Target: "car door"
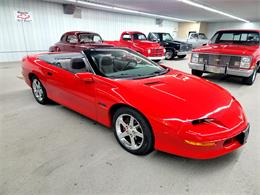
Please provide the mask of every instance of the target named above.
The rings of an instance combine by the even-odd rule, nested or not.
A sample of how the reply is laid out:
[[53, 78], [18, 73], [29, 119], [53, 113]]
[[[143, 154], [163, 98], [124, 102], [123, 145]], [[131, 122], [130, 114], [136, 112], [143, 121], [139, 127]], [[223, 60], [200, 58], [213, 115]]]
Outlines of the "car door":
[[[82, 54], [73, 54], [77, 56], [72, 56], [72, 54], [66, 54], [68, 55], [61, 54], [56, 63], [58, 66], [54, 67], [50, 74], [47, 74], [48, 85], [52, 92], [53, 100], [63, 105], [84, 115], [93, 119], [96, 119], [95, 96], [95, 82], [84, 82], [77, 77], [76, 74], [71, 67], [71, 60], [80, 57], [78, 56]], [[89, 64], [87, 64], [83, 61], [85, 63], [86, 71], [90, 71]], [[82, 55], [81, 58], [82, 60]]]
[[126, 33], [122, 35], [121, 46], [124, 47], [132, 48], [133, 47], [133, 43], [131, 35], [127, 33]]

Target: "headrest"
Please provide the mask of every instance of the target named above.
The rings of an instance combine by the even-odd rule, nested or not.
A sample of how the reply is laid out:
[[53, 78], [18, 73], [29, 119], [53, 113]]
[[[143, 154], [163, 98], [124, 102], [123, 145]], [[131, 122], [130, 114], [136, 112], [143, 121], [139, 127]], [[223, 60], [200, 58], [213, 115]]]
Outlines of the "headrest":
[[101, 61], [100, 65], [103, 66], [109, 66], [113, 64], [113, 62], [112, 57], [108, 56], [103, 56], [101, 60]]
[[84, 62], [82, 58], [72, 58], [71, 61], [71, 68], [74, 69], [82, 69], [86, 67]]

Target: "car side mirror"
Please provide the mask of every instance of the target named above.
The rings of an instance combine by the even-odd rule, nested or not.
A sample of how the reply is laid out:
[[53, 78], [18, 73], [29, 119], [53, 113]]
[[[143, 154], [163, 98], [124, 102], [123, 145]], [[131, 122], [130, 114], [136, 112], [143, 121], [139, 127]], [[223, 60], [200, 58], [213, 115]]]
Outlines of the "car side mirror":
[[85, 83], [90, 83], [94, 82], [93, 75], [93, 74], [89, 72], [85, 72], [83, 73], [79, 73], [75, 74], [75, 77], [80, 80], [84, 82]]

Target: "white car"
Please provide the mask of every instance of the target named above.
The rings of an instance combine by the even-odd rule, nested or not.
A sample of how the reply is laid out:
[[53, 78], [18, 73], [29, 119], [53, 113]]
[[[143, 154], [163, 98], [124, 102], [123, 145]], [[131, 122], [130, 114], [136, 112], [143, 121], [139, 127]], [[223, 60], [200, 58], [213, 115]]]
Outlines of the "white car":
[[191, 47], [196, 48], [208, 43], [209, 40], [204, 33], [190, 33], [188, 39], [187, 38], [187, 43], [193, 44], [191, 45], [193, 46]]

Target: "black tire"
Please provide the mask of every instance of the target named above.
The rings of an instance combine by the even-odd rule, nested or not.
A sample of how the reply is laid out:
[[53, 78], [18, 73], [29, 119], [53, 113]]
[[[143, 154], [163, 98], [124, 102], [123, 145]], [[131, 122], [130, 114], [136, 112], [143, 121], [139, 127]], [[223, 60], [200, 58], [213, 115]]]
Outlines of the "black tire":
[[165, 58], [166, 60], [170, 60], [174, 58], [174, 52], [171, 50], [166, 50], [165, 54]]
[[203, 73], [203, 71], [192, 69], [191, 71], [192, 75], [199, 76], [197, 77], [202, 77]]
[[49, 101], [48, 96], [47, 98], [47, 93], [44, 87], [41, 82], [38, 78], [34, 76], [33, 78], [32, 76], [31, 82], [31, 86], [33, 95], [37, 102], [43, 105], [47, 104]]
[[260, 73], [260, 61], [258, 64], [258, 68], [257, 72]]
[[243, 78], [243, 83], [247, 85], [252, 85], [254, 82], [256, 78], [257, 72], [257, 68], [256, 68], [250, 77]]
[[178, 55], [177, 54], [178, 58], [182, 59], [186, 57], [186, 55]]
[[161, 61], [162, 60], [152, 60], [157, 63]]
[[[151, 127], [147, 121], [140, 113], [133, 109], [126, 107], [120, 107], [115, 113], [113, 117], [113, 124], [114, 134], [119, 144], [127, 151], [133, 154], [138, 155], [144, 155], [148, 154], [153, 150], [154, 142], [152, 131]], [[133, 117], [134, 118], [132, 124], [131, 123], [131, 117]], [[138, 135], [137, 133], [136, 131], [138, 131]], [[121, 138], [119, 138], [120, 136], [121, 134]], [[135, 129], [134, 131], [132, 130]], [[133, 142], [131, 141], [134, 140]]]

